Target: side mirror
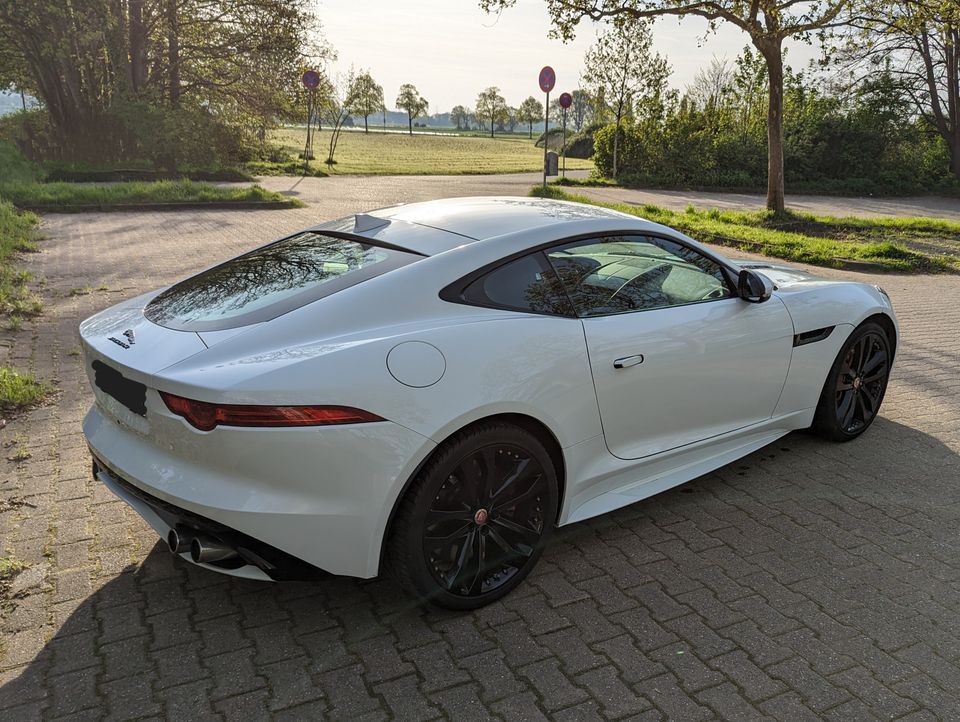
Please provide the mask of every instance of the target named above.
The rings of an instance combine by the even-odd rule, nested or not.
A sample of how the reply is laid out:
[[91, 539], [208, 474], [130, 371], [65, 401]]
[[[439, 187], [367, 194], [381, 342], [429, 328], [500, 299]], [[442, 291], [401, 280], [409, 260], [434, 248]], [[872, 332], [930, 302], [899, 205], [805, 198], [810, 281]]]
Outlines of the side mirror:
[[760, 303], [768, 300], [772, 295], [774, 288], [773, 282], [768, 278], [762, 274], [750, 269], [744, 269], [740, 271], [738, 279], [738, 293], [741, 298], [749, 302], [756, 303]]

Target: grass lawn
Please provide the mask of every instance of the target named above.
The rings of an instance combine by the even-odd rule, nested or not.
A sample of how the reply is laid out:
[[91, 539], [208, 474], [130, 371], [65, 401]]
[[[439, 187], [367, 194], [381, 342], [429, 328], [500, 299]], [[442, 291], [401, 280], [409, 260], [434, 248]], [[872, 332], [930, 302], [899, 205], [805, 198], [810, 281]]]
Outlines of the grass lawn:
[[177, 181], [127, 182], [108, 184], [82, 184], [66, 182], [40, 183], [17, 183], [0, 185], [0, 197], [19, 206], [41, 207], [45, 210], [82, 210], [84, 206], [99, 206], [155, 203], [281, 201], [296, 207], [300, 202], [290, 203], [291, 199], [258, 186], [240, 187], [221, 187], [208, 183], [182, 180]]
[[15, 269], [12, 264], [13, 260], [19, 252], [36, 252], [37, 226], [40, 220], [33, 213], [18, 212], [11, 203], [0, 200], [0, 316], [6, 319], [9, 326], [15, 329], [21, 324], [23, 317], [38, 315], [43, 307], [38, 296], [30, 292], [28, 284], [31, 277], [28, 272]]
[[[43, 182], [44, 173], [40, 167], [25, 159], [12, 144], [0, 141], [0, 203], [5, 201], [20, 207], [38, 208], [44, 210], [84, 210], [84, 206], [90, 206], [98, 209], [103, 206], [156, 203], [220, 203], [278, 201], [293, 207], [303, 204], [278, 193], [268, 192], [259, 186], [235, 187], [220, 187], [209, 183], [184, 180], [143, 181], [104, 183]], [[8, 210], [5, 216], [0, 216], [0, 223], [10, 223], [14, 214]]]
[[[494, 137], [431, 135], [345, 131], [340, 136], [331, 173], [336, 174], [397, 175], [442, 175], [489, 174], [542, 171], [544, 151], [525, 136], [507, 135]], [[303, 151], [306, 130], [302, 128], [284, 128], [274, 132], [270, 139], [284, 148], [294, 157]], [[327, 131], [315, 135], [314, 148], [315, 160], [310, 162], [311, 168], [328, 169], [324, 162], [330, 135]], [[565, 166], [569, 170], [594, 168], [590, 160], [568, 158]]]
[[[791, 212], [779, 217], [767, 211], [750, 212], [688, 209], [680, 213], [653, 205], [640, 206], [602, 203], [583, 196], [571, 194], [552, 184], [546, 193], [550, 197], [606, 207], [672, 227], [702, 242], [718, 244], [788, 260], [830, 267], [842, 267], [844, 260], [866, 261], [885, 271], [906, 272], [960, 272], [960, 223], [930, 218], [838, 218]], [[531, 189], [530, 195], [541, 196], [542, 188], [538, 185]]]

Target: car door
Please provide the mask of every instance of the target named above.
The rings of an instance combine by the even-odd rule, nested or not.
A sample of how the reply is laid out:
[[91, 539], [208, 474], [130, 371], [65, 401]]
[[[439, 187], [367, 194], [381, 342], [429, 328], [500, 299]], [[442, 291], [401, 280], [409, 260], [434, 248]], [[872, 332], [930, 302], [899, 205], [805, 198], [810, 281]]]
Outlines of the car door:
[[642, 458], [767, 420], [772, 416], [787, 375], [792, 348], [793, 325], [784, 304], [775, 296], [762, 303], [747, 303], [735, 294], [728, 275], [718, 262], [677, 241], [650, 236], [613, 236], [574, 241], [549, 250], [546, 255], [562, 280], [583, 325], [606, 443], [612, 454], [625, 459]]

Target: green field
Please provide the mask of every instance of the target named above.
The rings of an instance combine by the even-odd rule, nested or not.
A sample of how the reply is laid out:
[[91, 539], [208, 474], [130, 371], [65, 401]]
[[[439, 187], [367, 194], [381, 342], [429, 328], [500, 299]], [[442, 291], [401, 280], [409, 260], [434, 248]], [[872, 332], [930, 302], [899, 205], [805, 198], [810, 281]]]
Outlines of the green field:
[[[330, 171], [335, 174], [395, 175], [442, 175], [487, 174], [542, 171], [543, 151], [524, 135], [510, 135], [494, 137], [431, 135], [345, 131], [340, 136], [335, 157], [337, 162]], [[285, 128], [273, 132], [271, 139], [294, 156], [303, 151], [306, 130], [302, 128]], [[314, 152], [316, 160], [311, 162], [311, 167], [327, 169], [323, 162], [326, 157], [329, 133], [324, 131], [315, 135]], [[593, 169], [592, 161], [567, 158], [566, 169]]]

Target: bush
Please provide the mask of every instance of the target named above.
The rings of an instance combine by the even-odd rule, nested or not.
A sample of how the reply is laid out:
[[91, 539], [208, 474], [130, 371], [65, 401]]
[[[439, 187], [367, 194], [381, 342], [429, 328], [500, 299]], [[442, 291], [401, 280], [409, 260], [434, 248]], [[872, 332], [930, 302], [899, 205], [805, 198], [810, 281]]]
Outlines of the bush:
[[13, 183], [34, 182], [42, 179], [43, 173], [36, 165], [24, 158], [18, 149], [8, 142], [0, 140], [0, 185], [7, 183]]

